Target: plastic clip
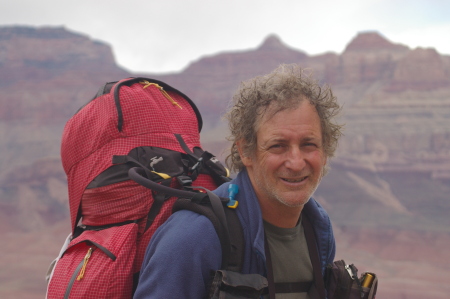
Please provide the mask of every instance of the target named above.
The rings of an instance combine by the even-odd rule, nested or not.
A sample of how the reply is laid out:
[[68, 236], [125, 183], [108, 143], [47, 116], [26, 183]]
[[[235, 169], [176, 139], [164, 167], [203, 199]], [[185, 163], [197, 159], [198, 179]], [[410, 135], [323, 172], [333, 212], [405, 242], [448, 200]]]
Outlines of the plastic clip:
[[229, 195], [229, 199], [230, 199], [227, 205], [230, 209], [231, 208], [235, 209], [238, 205], [238, 201], [234, 199], [239, 190], [238, 186], [234, 184], [230, 184], [228, 188]]

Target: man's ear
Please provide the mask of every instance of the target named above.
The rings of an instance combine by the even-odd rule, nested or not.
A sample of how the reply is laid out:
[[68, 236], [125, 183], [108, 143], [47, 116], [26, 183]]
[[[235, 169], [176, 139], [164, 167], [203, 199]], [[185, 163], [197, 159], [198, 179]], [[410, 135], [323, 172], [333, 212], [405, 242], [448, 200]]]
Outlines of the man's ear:
[[236, 146], [240, 156], [242, 162], [246, 167], [251, 166], [251, 163], [252, 161], [250, 157], [247, 157], [249, 156], [245, 154], [243, 149], [244, 147], [245, 141], [241, 139], [236, 142]]

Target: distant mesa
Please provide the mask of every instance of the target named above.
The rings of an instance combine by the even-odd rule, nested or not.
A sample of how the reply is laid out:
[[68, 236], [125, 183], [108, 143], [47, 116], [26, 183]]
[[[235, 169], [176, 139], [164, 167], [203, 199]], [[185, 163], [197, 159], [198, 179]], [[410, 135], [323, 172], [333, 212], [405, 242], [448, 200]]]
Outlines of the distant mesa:
[[0, 63], [1, 67], [0, 78], [0, 86], [8, 86], [24, 80], [35, 82], [39, 80], [44, 81], [54, 78], [73, 75], [76, 80], [88, 73], [93, 76], [103, 74], [107, 74], [112, 77], [121, 77], [127, 74], [116, 64], [111, 47], [105, 43], [92, 40], [89, 36], [73, 32], [63, 27], [40, 27], [14, 26], [0, 27]]
[[350, 51], [365, 51], [388, 50], [408, 50], [408, 47], [400, 44], [394, 44], [384, 37], [379, 33], [375, 31], [370, 31], [366, 32], [361, 32], [346, 46], [345, 52]]
[[5, 27], [0, 27], [0, 40], [6, 40], [14, 38], [22, 38], [45, 39], [64, 39], [78, 37], [82, 38], [86, 38], [88, 36], [81, 34], [72, 32], [68, 30], [63, 26], [57, 26], [53, 27], [47, 26], [42, 27], [20, 26], [7, 26]]
[[276, 50], [288, 48], [287, 45], [285, 45], [277, 35], [273, 34], [271, 34], [265, 39], [259, 48], [259, 50]]

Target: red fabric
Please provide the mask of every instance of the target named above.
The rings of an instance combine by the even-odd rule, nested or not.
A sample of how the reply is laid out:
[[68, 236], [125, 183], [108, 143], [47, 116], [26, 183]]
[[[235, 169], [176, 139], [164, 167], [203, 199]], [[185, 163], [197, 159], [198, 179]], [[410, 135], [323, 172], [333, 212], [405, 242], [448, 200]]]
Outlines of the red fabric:
[[123, 182], [92, 189], [86, 189], [82, 197], [82, 214], [83, 216], [82, 223], [86, 225], [98, 226], [123, 222], [129, 220], [135, 220], [145, 218], [153, 202], [152, 191], [149, 189], [138, 184], [133, 181], [125, 181]]

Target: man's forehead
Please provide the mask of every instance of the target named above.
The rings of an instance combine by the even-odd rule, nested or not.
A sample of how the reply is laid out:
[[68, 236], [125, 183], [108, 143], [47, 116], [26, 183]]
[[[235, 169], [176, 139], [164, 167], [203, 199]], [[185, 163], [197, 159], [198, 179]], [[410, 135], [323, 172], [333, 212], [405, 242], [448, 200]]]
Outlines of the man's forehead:
[[277, 114], [284, 111], [290, 110], [294, 110], [300, 107], [302, 103], [307, 102], [312, 106], [313, 106], [306, 98], [302, 97], [302, 98], [293, 99], [289, 101], [285, 101], [283, 104], [276, 102], [272, 102], [269, 106], [265, 107], [260, 107], [259, 111], [257, 111], [258, 116], [256, 120], [256, 130], [257, 132], [261, 125], [271, 119]]
[[320, 117], [314, 105], [308, 101], [304, 101], [297, 105], [289, 108], [271, 107], [271, 110], [267, 110], [264, 114], [261, 114], [260, 119], [256, 127], [255, 132], [258, 141], [258, 136], [264, 135], [265, 139], [269, 139], [274, 140], [274, 138], [282, 138], [286, 135], [287, 136], [289, 132], [301, 130], [303, 134], [302, 138], [314, 138], [315, 140], [323, 138], [322, 133], [322, 126]]

